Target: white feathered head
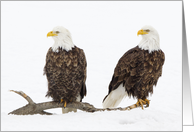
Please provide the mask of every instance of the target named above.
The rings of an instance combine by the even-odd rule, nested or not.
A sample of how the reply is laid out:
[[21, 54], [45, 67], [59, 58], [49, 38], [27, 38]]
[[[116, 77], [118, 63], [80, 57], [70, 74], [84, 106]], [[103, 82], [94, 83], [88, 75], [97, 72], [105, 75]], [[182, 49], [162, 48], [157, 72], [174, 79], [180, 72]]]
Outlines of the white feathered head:
[[71, 50], [74, 46], [72, 39], [71, 34], [67, 29], [61, 26], [56, 26], [58, 27], [53, 28], [53, 30], [48, 33], [47, 36], [47, 37], [51, 37], [53, 38], [55, 42], [53, 46], [52, 47], [52, 48], [54, 52], [58, 52], [58, 48], [60, 47], [65, 50], [67, 51]]
[[160, 42], [159, 35], [156, 29], [155, 29], [151, 26], [145, 25], [147, 26], [142, 27], [142, 29], [138, 31], [137, 35], [142, 35], [142, 39], [139, 44], [138, 46], [142, 49], [147, 50], [149, 50], [149, 52], [156, 51], [154, 50], [159, 50], [160, 48]]

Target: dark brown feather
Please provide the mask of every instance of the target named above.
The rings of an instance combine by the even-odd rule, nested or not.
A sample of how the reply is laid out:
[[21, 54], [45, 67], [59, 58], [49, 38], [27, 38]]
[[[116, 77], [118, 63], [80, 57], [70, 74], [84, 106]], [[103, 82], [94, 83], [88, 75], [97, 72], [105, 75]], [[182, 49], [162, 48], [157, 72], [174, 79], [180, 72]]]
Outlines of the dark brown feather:
[[[108, 94], [112, 91], [118, 88], [118, 86], [122, 83], [125, 88], [129, 96], [131, 96], [135, 97], [139, 99], [145, 98], [150, 94], [148, 93], [153, 93], [153, 86], [157, 84], [158, 79], [162, 74], [162, 67], [164, 63], [165, 58], [164, 53], [160, 50], [149, 53], [148, 50], [143, 50], [136, 46], [137, 47], [131, 49], [124, 54], [120, 59], [116, 67], [115, 68], [113, 76], [111, 81], [109, 85], [109, 89]], [[106, 95], [103, 101], [105, 100], [107, 96]]]
[[46, 95], [48, 97], [52, 97], [54, 101], [59, 101], [62, 99], [67, 102], [74, 101], [75, 101], [79, 94], [81, 97], [81, 101], [86, 95], [86, 83], [85, 85], [86, 79], [86, 60], [85, 55], [83, 50], [75, 46], [72, 50], [66, 51], [61, 48], [57, 49], [60, 51], [56, 52], [53, 52], [51, 47], [48, 51], [46, 58], [46, 64], [44, 68], [44, 74], [46, 74], [48, 82], [48, 91]]

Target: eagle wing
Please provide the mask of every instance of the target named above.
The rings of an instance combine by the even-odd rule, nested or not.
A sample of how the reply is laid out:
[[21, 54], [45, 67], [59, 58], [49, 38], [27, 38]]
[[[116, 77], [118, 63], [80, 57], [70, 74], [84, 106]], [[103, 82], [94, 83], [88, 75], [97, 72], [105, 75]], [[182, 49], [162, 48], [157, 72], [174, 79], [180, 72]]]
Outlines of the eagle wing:
[[[144, 56], [140, 49], [139, 50], [138, 46], [134, 48], [133, 48], [128, 51], [122, 56], [118, 62], [118, 63], [115, 68], [114, 73], [112, 77], [112, 79], [109, 85], [109, 90], [108, 94], [112, 91], [116, 89], [117, 89], [120, 84], [124, 84], [122, 85], [125, 86], [127, 81], [128, 81], [127, 85], [128, 84], [132, 85], [130, 87], [126, 87], [129, 89], [133, 86], [138, 82], [140, 81], [144, 73], [144, 66], [143, 64]], [[129, 91], [127, 89], [125, 90]], [[106, 96], [104, 99], [105, 100]]]
[[80, 73], [83, 75], [83, 79], [82, 86], [80, 94], [81, 98], [81, 101], [84, 97], [84, 95], [85, 97], [87, 93], [86, 84], [85, 85], [87, 74], [87, 64], [85, 54], [83, 50], [80, 50], [80, 54], [79, 58], [80, 56], [79, 63], [79, 64], [83, 72], [84, 73]]

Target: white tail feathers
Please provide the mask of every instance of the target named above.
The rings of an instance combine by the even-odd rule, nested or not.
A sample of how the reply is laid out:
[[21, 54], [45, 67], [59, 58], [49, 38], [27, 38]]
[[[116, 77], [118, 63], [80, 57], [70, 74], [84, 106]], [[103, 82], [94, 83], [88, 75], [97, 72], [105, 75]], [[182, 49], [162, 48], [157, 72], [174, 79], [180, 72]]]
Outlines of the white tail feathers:
[[103, 105], [103, 108], [114, 108], [118, 106], [122, 100], [123, 98], [127, 96], [127, 92], [126, 91], [124, 86], [123, 88], [123, 84], [120, 84], [117, 89], [114, 90], [110, 92], [111, 93], [107, 96], [102, 105]]

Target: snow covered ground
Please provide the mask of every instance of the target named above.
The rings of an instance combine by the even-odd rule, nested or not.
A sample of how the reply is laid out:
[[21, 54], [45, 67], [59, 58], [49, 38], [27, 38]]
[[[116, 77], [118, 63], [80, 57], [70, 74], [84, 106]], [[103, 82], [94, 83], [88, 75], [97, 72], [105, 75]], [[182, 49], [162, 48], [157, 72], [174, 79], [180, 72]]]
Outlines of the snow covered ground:
[[[1, 130], [12, 130], [25, 131], [42, 130], [47, 131], [90, 130], [131, 131], [182, 131], [182, 33], [182, 2], [168, 2], [116, 1], [88, 1], [45, 2], [7, 2], [3, 1], [1, 4]], [[56, 26], [64, 26], [71, 32], [74, 44], [85, 50], [88, 65], [87, 70], [87, 95], [82, 102], [88, 102], [92, 104], [96, 107], [102, 108], [102, 101], [108, 90], [108, 86], [112, 76], [115, 67], [119, 59], [127, 50], [136, 46], [142, 37], [137, 37], [137, 31], [146, 24], [151, 25], [157, 29], [160, 35], [161, 48], [165, 53], [166, 60], [163, 69], [163, 74], [154, 90], [154, 94], [148, 98], [151, 100], [150, 107], [143, 110], [139, 108], [129, 111], [119, 111], [88, 113], [81, 111], [75, 113], [61, 114], [61, 109], [47, 110], [56, 114], [51, 116], [41, 115], [29, 115], [25, 116], [7, 115], [11, 111], [27, 104], [27, 102], [21, 97], [8, 90], [19, 90], [23, 91], [31, 97], [36, 103], [50, 101], [53, 99], [44, 97], [47, 91], [47, 83], [46, 76], [43, 76], [43, 68], [45, 64], [45, 59], [48, 48], [54, 44], [52, 38], [47, 38], [46, 34]], [[119, 106], [124, 107], [136, 103], [136, 99], [125, 98]]]

